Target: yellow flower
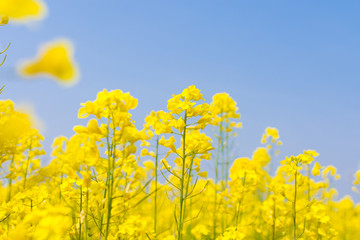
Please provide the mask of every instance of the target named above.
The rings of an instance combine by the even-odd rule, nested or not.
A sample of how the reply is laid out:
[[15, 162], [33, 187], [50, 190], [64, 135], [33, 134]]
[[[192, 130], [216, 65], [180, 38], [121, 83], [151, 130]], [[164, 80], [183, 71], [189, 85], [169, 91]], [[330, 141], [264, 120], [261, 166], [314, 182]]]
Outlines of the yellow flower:
[[34, 77], [40, 75], [44, 75], [55, 79], [59, 83], [68, 86], [74, 85], [77, 81], [78, 75], [78, 69], [76, 64], [73, 58], [73, 50], [72, 46], [70, 42], [66, 40], [61, 40], [47, 44], [41, 48], [40, 52], [37, 58], [26, 62], [20, 66], [19, 71], [22, 76], [29, 77]]
[[[214, 115], [219, 115], [224, 116], [227, 118], [240, 118], [240, 114], [236, 112], [238, 111], [237, 103], [230, 97], [228, 93], [218, 93], [213, 96], [213, 101], [211, 104], [211, 110]], [[236, 125], [239, 127], [242, 125]]]
[[276, 128], [268, 127], [267, 126], [266, 131], [265, 129], [267, 135], [272, 137], [272, 138], [276, 140], [277, 139], [279, 138], [279, 134], [277, 129]]
[[315, 176], [321, 175], [320, 174], [321, 165], [320, 164], [316, 162], [312, 170], [312, 174]]
[[313, 157], [316, 157], [320, 154], [318, 153], [314, 150], [306, 150], [305, 149], [304, 154], [309, 155]]
[[253, 154], [252, 158], [253, 160], [254, 161], [258, 163], [262, 166], [266, 166], [270, 161], [271, 160], [270, 156], [265, 148], [257, 148]]
[[355, 176], [354, 174], [355, 180], [353, 182], [354, 185], [359, 185], [360, 181], [360, 170], [358, 170], [355, 174]]
[[83, 178], [82, 180], [84, 181], [82, 182], [84, 187], [88, 188], [91, 184], [91, 172], [87, 171], [82, 171], [81, 174]]
[[2, 16], [0, 19], [0, 26], [3, 25], [4, 25], [8, 24], [9, 20], [9, 17], [7, 16]]
[[253, 162], [248, 158], [239, 158], [235, 160], [231, 168], [230, 169], [230, 173], [229, 177], [234, 181], [237, 179], [245, 178], [243, 177], [249, 172], [253, 172], [255, 169], [256, 168]]
[[161, 161], [162, 165], [161, 169], [169, 169], [167, 170], [171, 169], [171, 167], [166, 160], [167, 159], [162, 159]]
[[155, 157], [155, 153], [152, 151], [149, 152], [148, 149], [144, 148], [143, 150], [142, 148], [141, 155], [142, 156], [148, 156]]
[[[336, 167], [335, 167], [331, 165], [328, 166], [323, 170], [322, 177], [325, 178], [328, 176], [329, 173], [331, 176], [335, 176], [337, 171]], [[339, 176], [338, 178], [340, 178]]]
[[198, 174], [200, 177], [207, 178], [208, 173], [205, 171], [203, 172], [199, 172]]
[[21, 22], [25, 22], [29, 20], [38, 20], [43, 18], [46, 14], [47, 10], [46, 6], [43, 1], [39, 0], [4, 0], [0, 1], [0, 15], [4, 15], [7, 16], [15, 21]]
[[155, 165], [152, 161], [148, 160], [148, 161], [143, 162], [144, 167], [145, 165], [146, 171], [154, 170], [155, 169]]

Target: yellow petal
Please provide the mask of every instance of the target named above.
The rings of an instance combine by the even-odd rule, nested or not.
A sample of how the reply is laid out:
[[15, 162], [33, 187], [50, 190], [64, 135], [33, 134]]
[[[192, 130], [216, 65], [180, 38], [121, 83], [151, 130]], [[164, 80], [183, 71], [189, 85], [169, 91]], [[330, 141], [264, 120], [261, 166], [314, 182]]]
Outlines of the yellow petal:
[[312, 170], [312, 172], [313, 176], [317, 176], [321, 174], [320, 173], [321, 165], [319, 163], [315, 162], [315, 164]]
[[199, 172], [198, 174], [200, 177], [207, 178], [208, 173], [205, 171], [203, 172]]

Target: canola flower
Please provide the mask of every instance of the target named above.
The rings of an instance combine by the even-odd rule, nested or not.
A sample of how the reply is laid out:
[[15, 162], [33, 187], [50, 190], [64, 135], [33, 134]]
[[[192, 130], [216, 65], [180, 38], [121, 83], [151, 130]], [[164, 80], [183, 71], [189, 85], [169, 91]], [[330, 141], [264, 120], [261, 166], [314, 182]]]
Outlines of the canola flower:
[[33, 60], [29, 60], [21, 64], [19, 68], [19, 73], [23, 76], [32, 78], [40, 75], [41, 76], [43, 75], [54, 79], [58, 83], [65, 86], [72, 86], [77, 82], [78, 78], [79, 71], [74, 59], [73, 54], [73, 48], [71, 43], [67, 40], [59, 40], [52, 42], [48, 43], [41, 47], [37, 57]]
[[8, 20], [10, 18], [12, 21], [17, 22], [23, 23], [27, 22], [31, 20], [39, 20], [43, 18], [46, 14], [47, 10], [47, 8], [44, 2], [40, 0], [4, 0], [0, 1], [0, 16], [7, 16]]
[[[266, 128], [262, 141], [265, 146], [259, 146], [249, 157], [232, 157], [230, 142], [235, 141], [235, 128], [240, 127], [240, 116], [234, 100], [226, 93], [216, 94], [210, 104], [206, 102], [200, 90], [194, 86], [189, 86], [180, 93], [171, 97], [165, 110], [151, 112], [145, 119], [143, 129], [136, 128], [132, 115], [139, 101], [128, 93], [118, 90], [99, 92], [95, 100], [82, 103], [78, 113], [79, 118], [88, 119], [87, 124], [74, 127], [74, 135], [68, 138], [60, 136], [53, 141], [50, 164], [44, 164], [41, 159], [46, 154], [42, 146], [43, 136], [34, 127], [30, 116], [18, 110], [11, 100], [0, 100], [0, 162], [1, 166], [0, 205], [0, 239], [40, 240], [45, 239], [75, 239], [79, 240], [104, 239], [164, 239], [168, 240], [195, 239], [237, 240], [246, 239], [357, 239], [360, 234], [360, 207], [348, 196], [338, 199], [336, 190], [332, 186], [332, 182], [340, 178], [335, 167], [320, 164], [317, 158], [319, 154], [314, 150], [305, 150], [301, 154], [285, 157], [273, 174], [268, 165], [279, 160], [273, 149], [281, 146], [279, 131], [275, 128]], [[359, 193], [360, 175], [360, 170], [354, 174], [353, 190]], [[212, 165], [214, 179], [210, 178], [202, 165], [205, 160]], [[211, 138], [207, 127], [215, 128], [215, 133]]]
[[[231, 158], [230, 154], [231, 142], [231, 138], [236, 136], [235, 128], [239, 128], [243, 125], [239, 122], [240, 116], [236, 102], [226, 93], [218, 93], [213, 96], [213, 100], [210, 106], [212, 117], [211, 125], [215, 127], [215, 138], [217, 143], [215, 161], [214, 197], [213, 224], [213, 237], [216, 238], [217, 232], [218, 222], [221, 222], [221, 226], [223, 229], [225, 224], [223, 219], [224, 214], [221, 214], [221, 221], [218, 218], [218, 207], [222, 204], [221, 197], [218, 197], [219, 190], [221, 192], [225, 190], [228, 184], [229, 173], [229, 169]], [[219, 180], [221, 181], [221, 190], [217, 186]]]

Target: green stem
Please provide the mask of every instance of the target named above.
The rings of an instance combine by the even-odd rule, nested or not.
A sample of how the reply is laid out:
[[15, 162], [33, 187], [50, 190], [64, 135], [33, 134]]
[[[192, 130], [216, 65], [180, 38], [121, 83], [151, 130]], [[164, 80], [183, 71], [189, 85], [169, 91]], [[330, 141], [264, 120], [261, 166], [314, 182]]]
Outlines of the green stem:
[[272, 234], [272, 240], [275, 240], [276, 228], [275, 223], [276, 225], [276, 200], [274, 195], [273, 202], [273, 219]]
[[225, 142], [226, 143], [224, 147], [225, 149], [225, 167], [226, 165], [225, 170], [225, 186], [224, 190], [228, 185], [229, 173], [230, 160], [229, 162], [229, 133], [227, 133], [225, 139], [226, 139]]
[[[193, 156], [190, 164], [190, 168], [188, 170], [188, 178], [186, 184], [186, 189], [184, 197], [184, 201], [188, 196], [189, 186], [190, 186], [192, 174], [193, 161], [195, 157], [196, 156]], [[185, 219], [186, 207], [186, 201], [185, 201], [184, 202], [184, 206], [183, 210], [184, 214], [183, 219]], [[190, 214], [191, 212], [192, 202], [190, 198]], [[190, 221], [190, 232], [191, 234], [191, 229], [192, 221]]]
[[24, 175], [23, 189], [25, 190], [26, 188], [26, 182], [28, 173], [28, 169], [30, 164], [30, 152], [32, 149], [32, 138], [30, 141], [29, 151], [28, 156], [26, 162], [26, 167]]
[[105, 240], [107, 240], [109, 235], [109, 231], [111, 215], [112, 205], [112, 192], [114, 180], [114, 175], [113, 177], [114, 171], [114, 164], [115, 160], [114, 151], [114, 145], [113, 140], [114, 142], [115, 129], [113, 129], [112, 138], [113, 141], [110, 144], [110, 116], [109, 114], [108, 120], [107, 137], [106, 135], [107, 143], [108, 159], [107, 180], [107, 213], [106, 217], [107, 217], [106, 221]]
[[87, 239], [88, 233], [88, 211], [89, 195], [89, 190], [87, 187], [86, 196], [86, 205], [85, 220], [85, 224], [84, 228], [85, 232], [85, 239]]
[[218, 144], [215, 161], [215, 172], [214, 191], [214, 203], [213, 222], [213, 235], [215, 240], [216, 238], [216, 225], [217, 219], [216, 215], [217, 211], [217, 187], [219, 171], [219, 157], [222, 140], [221, 133], [222, 133], [221, 128], [222, 130], [222, 124], [223, 122], [221, 120], [219, 128], [218, 140]]
[[154, 202], [154, 227], [155, 239], [157, 236], [157, 203], [158, 179], [158, 157], [159, 139], [159, 135], [157, 135], [156, 138], [156, 147], [155, 164], [155, 185]]
[[[245, 193], [244, 191], [238, 203], [238, 207], [236, 217], [236, 227], [240, 222], [241, 224], [243, 212], [241, 211], [240, 210], [245, 194]], [[245, 187], [246, 181], [246, 179], [247, 173], [245, 172], [243, 180], [243, 187]]]
[[80, 211], [79, 226], [79, 238], [77, 239], [81, 240], [81, 233], [82, 235], [81, 231], [82, 225], [81, 220], [82, 204], [82, 186], [80, 186]]
[[293, 239], [295, 240], [297, 239], [296, 234], [296, 208], [297, 192], [297, 175], [298, 173], [296, 169], [295, 176], [295, 186], [294, 193], [293, 210], [293, 228], [294, 226], [293, 233]]
[[182, 165], [181, 175], [180, 184], [180, 196], [179, 203], [180, 201], [179, 212], [178, 224], [177, 235], [177, 239], [180, 240], [182, 239], [183, 224], [184, 212], [184, 200], [185, 202], [184, 193], [184, 186], [185, 176], [186, 152], [185, 143], [186, 137], [186, 133], [187, 127], [186, 129], [187, 117], [187, 111], [185, 111], [184, 122], [185, 126], [183, 130], [182, 139]]
[[[11, 199], [12, 185], [12, 180], [13, 179], [9, 178], [8, 191], [7, 201], [8, 203]], [[14, 155], [12, 155], [12, 157], [10, 165], [10, 169], [13, 168], [14, 159]]]

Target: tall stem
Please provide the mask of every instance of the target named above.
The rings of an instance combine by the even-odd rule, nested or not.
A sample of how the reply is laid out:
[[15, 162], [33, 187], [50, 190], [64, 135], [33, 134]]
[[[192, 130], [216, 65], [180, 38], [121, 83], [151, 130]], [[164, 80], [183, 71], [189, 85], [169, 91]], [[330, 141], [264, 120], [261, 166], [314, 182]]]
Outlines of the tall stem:
[[155, 239], [157, 236], [157, 203], [158, 179], [158, 157], [159, 139], [159, 135], [157, 135], [156, 138], [156, 147], [155, 164], [155, 185], [154, 202], [154, 227]]
[[182, 139], [182, 166], [180, 184], [180, 194], [179, 199], [180, 197], [179, 203], [180, 201], [179, 212], [177, 238], [178, 240], [182, 239], [183, 224], [184, 212], [184, 203], [185, 199], [184, 194], [184, 187], [185, 175], [185, 171], [186, 165], [185, 167], [186, 161], [186, 149], [185, 145], [186, 135], [187, 126], [186, 128], [187, 118], [187, 111], [185, 111], [184, 122], [185, 126], [183, 130]]
[[87, 239], [88, 233], [88, 221], [87, 219], [88, 215], [88, 211], [89, 195], [89, 190], [87, 186], [86, 197], [86, 205], [85, 220], [85, 224], [84, 228], [85, 232], [85, 240]]
[[[8, 203], [11, 199], [12, 185], [12, 180], [13, 179], [9, 178], [8, 191], [7, 201]], [[14, 168], [13, 167], [14, 161], [14, 155], [12, 155], [12, 157], [10, 165], [10, 169]]]
[[[237, 225], [241, 223], [242, 219], [242, 217], [243, 213], [241, 209], [244, 197], [246, 192], [244, 191], [242, 194], [242, 195], [238, 203], [238, 207], [236, 217], [236, 228], [237, 226]], [[247, 172], [245, 172], [242, 184], [244, 188], [246, 183]]]
[[82, 204], [82, 186], [80, 186], [80, 211], [79, 226], [79, 238], [77, 239], [81, 240], [81, 236], [82, 232], [81, 233], [82, 229], [81, 230], [82, 226], [81, 220]]
[[294, 226], [293, 233], [293, 239], [295, 240], [297, 239], [296, 234], [296, 208], [297, 192], [297, 177], [298, 173], [296, 169], [295, 176], [295, 182], [294, 193], [293, 210], [293, 228]]
[[215, 161], [215, 171], [214, 190], [214, 203], [213, 222], [213, 234], [215, 240], [216, 238], [216, 225], [217, 219], [216, 215], [217, 211], [217, 187], [219, 171], [219, 157], [222, 140], [221, 134], [222, 122], [220, 122], [218, 137], [218, 143]]
[[275, 240], [276, 228], [276, 200], [274, 195], [273, 202], [273, 219], [272, 234], [272, 240]]
[[108, 118], [108, 129], [106, 138], [107, 138], [108, 159], [107, 183], [107, 217], [105, 235], [105, 240], [107, 240], [109, 233], [112, 205], [112, 196], [114, 180], [114, 176], [115, 156], [114, 152], [115, 146], [114, 142], [115, 140], [115, 125], [112, 131], [112, 140], [110, 143], [110, 115]]
[[225, 140], [224, 149], [225, 147], [225, 188], [223, 190], [228, 186], [229, 172], [230, 161], [229, 158], [230, 158], [229, 155], [229, 140], [230, 138], [229, 133], [226, 133]]
[[26, 182], [28, 173], [28, 169], [30, 164], [30, 152], [32, 149], [32, 138], [30, 141], [29, 151], [28, 156], [26, 162], [26, 167], [24, 175], [23, 188], [25, 191], [26, 187]]

